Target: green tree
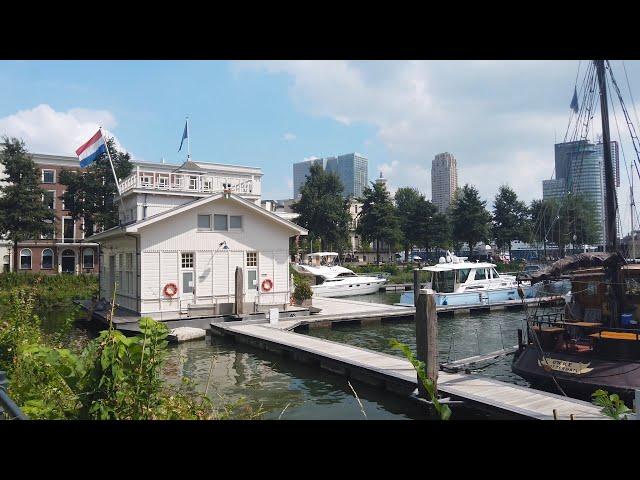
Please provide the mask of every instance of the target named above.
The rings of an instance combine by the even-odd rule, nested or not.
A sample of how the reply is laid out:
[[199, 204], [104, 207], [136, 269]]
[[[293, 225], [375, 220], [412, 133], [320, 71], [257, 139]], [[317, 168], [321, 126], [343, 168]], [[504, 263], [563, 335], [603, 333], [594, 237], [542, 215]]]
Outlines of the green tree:
[[363, 192], [363, 196], [359, 201], [363, 203], [362, 209], [358, 215], [358, 221], [357, 232], [365, 242], [371, 242], [375, 241], [376, 247], [376, 257], [378, 264], [380, 261], [380, 241], [392, 245], [400, 239], [401, 233], [394, 205], [385, 186], [379, 183], [371, 182], [371, 187], [366, 187]]
[[558, 209], [555, 201], [549, 200], [536, 199], [531, 202], [529, 209], [530, 220], [529, 225], [529, 239], [534, 242], [543, 244], [543, 254], [546, 259], [547, 256], [547, 244], [550, 240], [548, 236], [554, 223], [555, 213]]
[[518, 200], [517, 194], [508, 185], [502, 185], [499, 189], [494, 201], [494, 209], [492, 225], [492, 232], [498, 248], [503, 249], [507, 247], [511, 258], [511, 245], [513, 240], [519, 240], [523, 241], [527, 240], [529, 230], [528, 225], [528, 218], [529, 212], [525, 203]]
[[[74, 220], [84, 218], [85, 236], [91, 236], [95, 225], [97, 231], [108, 229], [119, 224], [119, 202], [114, 201], [117, 194], [117, 188], [107, 154], [103, 153], [87, 168], [77, 172], [63, 170], [60, 176], [60, 183], [67, 186], [66, 192], [61, 197]], [[118, 151], [112, 138], [108, 138], [106, 142], [111, 156], [116, 174], [121, 181], [131, 174], [133, 167], [128, 153]]]
[[427, 251], [434, 247], [445, 247], [448, 245], [450, 236], [449, 229], [449, 223], [446, 215], [439, 213], [436, 206], [422, 196], [413, 205], [411, 210], [412, 224], [420, 245], [424, 246]]
[[489, 236], [491, 216], [486, 209], [486, 201], [481, 200], [477, 189], [471, 185], [467, 184], [457, 192], [450, 208], [450, 214], [452, 222], [452, 231], [454, 240], [468, 242], [471, 256], [475, 244], [482, 240], [487, 241]]
[[3, 147], [0, 153], [0, 162], [3, 166], [5, 175], [4, 185], [0, 187], [0, 230], [13, 244], [14, 270], [18, 270], [18, 242], [33, 239], [38, 239], [42, 235], [50, 235], [54, 233], [55, 213], [43, 203], [44, 191], [38, 186], [41, 182], [40, 171], [29, 154], [22, 139], [3, 137]]
[[344, 188], [338, 176], [332, 172], [327, 172], [319, 165], [312, 165], [305, 183], [300, 190], [301, 198], [292, 205], [292, 210], [300, 215], [295, 222], [309, 231], [309, 238], [321, 238], [323, 248], [337, 248], [340, 253], [345, 247], [348, 242], [348, 227], [351, 220], [348, 201], [343, 198]]
[[420, 242], [420, 234], [416, 230], [416, 217], [415, 219], [416, 206], [420, 201], [424, 201], [424, 197], [417, 189], [409, 187], [402, 187], [397, 190], [395, 194], [394, 199], [396, 210], [396, 215], [399, 221], [399, 226], [401, 234], [401, 242], [404, 248], [405, 256], [405, 260], [409, 263], [409, 251], [412, 246]]

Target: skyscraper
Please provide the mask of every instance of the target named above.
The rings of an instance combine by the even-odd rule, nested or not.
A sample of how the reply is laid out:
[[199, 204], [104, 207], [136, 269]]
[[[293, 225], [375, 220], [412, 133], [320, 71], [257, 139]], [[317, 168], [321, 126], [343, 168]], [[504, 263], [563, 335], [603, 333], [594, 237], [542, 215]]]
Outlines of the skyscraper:
[[295, 163], [293, 165], [293, 176], [294, 196], [295, 200], [300, 198], [300, 189], [304, 184], [310, 168], [312, 164], [316, 163], [322, 166], [326, 171], [335, 173], [340, 179], [344, 187], [344, 194], [345, 198], [349, 197], [358, 198], [362, 196], [364, 188], [368, 185], [368, 159], [357, 153], [351, 153], [342, 155], [316, 159]]
[[306, 180], [306, 175], [308, 177], [311, 166], [315, 164], [319, 164], [324, 168], [325, 164], [322, 158], [307, 160], [293, 164], [293, 195], [295, 200], [298, 200], [300, 197], [300, 188], [305, 184]]
[[[564, 197], [567, 193], [580, 194], [593, 203], [596, 221], [602, 226], [596, 241], [602, 245], [605, 240], [604, 217], [605, 190], [604, 185], [604, 159], [602, 143], [594, 144], [585, 140], [555, 144], [555, 163], [556, 179], [543, 181], [543, 199], [558, 198]], [[616, 187], [620, 186], [618, 143], [613, 140], [610, 144]]]
[[452, 154], [445, 152], [436, 155], [432, 162], [431, 175], [432, 199], [432, 203], [437, 207], [439, 212], [444, 213], [450, 205], [458, 185], [457, 176], [457, 163], [455, 158]]

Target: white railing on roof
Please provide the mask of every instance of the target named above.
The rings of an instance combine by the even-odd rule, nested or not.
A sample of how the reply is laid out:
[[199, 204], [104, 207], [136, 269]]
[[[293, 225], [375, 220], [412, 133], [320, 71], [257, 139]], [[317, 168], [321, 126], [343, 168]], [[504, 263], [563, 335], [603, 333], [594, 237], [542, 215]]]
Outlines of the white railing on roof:
[[119, 183], [121, 193], [134, 189], [165, 191], [175, 191], [195, 193], [207, 193], [220, 192], [226, 189], [239, 194], [260, 195], [260, 183], [259, 179], [236, 176], [223, 176], [208, 174], [177, 173], [142, 170], [138, 169], [131, 175]]

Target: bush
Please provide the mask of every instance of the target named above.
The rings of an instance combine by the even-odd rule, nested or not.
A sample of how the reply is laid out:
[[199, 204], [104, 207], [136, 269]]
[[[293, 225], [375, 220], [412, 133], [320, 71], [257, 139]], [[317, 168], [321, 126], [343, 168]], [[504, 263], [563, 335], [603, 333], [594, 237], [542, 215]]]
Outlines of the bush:
[[293, 295], [296, 301], [301, 302], [312, 298], [313, 292], [308, 282], [301, 280], [296, 284]]

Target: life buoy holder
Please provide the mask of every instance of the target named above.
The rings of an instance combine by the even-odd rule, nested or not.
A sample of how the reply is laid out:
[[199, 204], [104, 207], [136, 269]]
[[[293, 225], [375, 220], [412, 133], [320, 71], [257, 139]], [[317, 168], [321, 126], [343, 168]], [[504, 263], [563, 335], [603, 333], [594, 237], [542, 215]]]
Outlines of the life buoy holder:
[[273, 287], [273, 282], [269, 279], [264, 279], [261, 285], [263, 291], [267, 292], [270, 291]]
[[177, 285], [173, 283], [169, 283], [164, 286], [163, 291], [164, 294], [169, 297], [172, 297], [176, 295], [178, 291]]

